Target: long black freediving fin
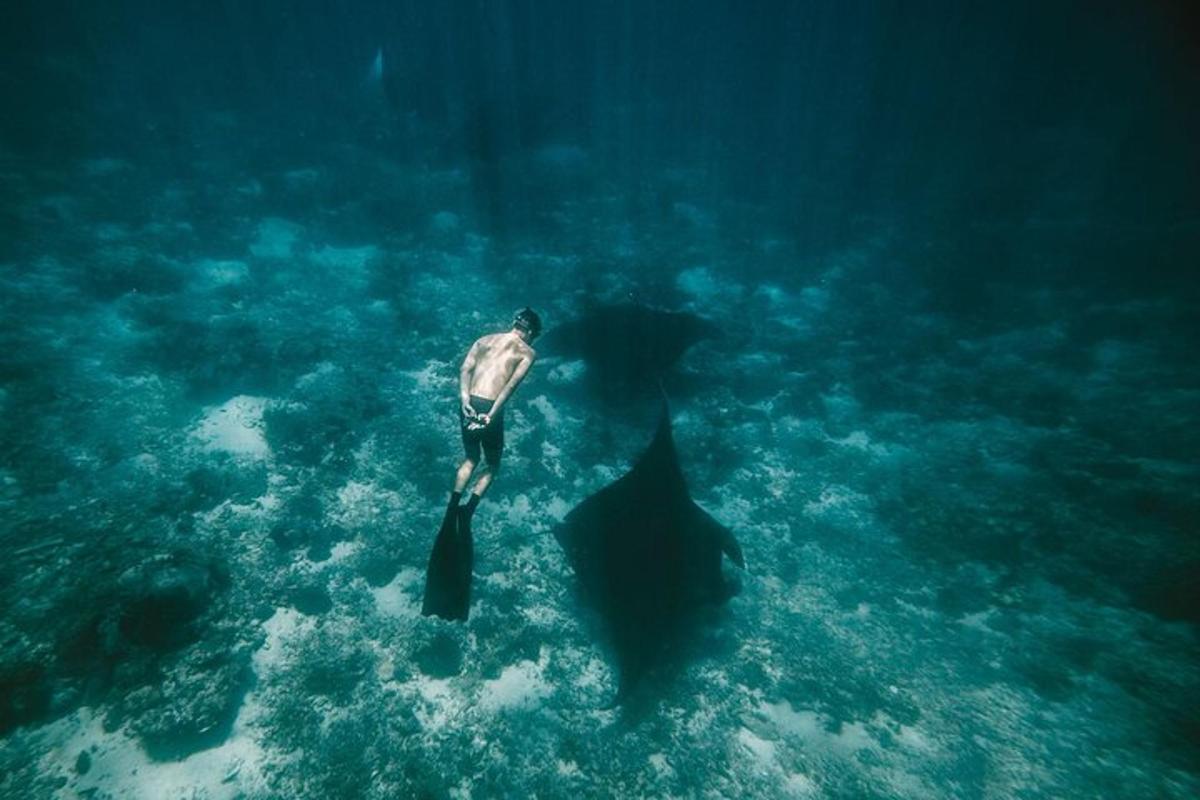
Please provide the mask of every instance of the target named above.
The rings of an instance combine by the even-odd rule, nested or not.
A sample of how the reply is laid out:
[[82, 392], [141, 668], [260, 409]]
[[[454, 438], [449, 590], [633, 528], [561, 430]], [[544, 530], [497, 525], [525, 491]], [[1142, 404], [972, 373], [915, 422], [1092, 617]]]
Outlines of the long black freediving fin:
[[428, 564], [426, 585], [421, 614], [427, 616], [437, 616], [447, 620], [467, 621], [469, 612], [473, 559], [473, 544], [469, 517], [452, 505], [448, 508], [434, 543]]

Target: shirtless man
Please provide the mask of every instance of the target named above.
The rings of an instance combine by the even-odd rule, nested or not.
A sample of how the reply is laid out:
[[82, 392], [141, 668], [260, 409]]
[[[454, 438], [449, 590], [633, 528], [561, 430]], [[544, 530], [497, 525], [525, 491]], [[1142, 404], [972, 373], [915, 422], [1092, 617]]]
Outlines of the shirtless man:
[[536, 354], [530, 345], [541, 332], [541, 320], [531, 308], [525, 308], [516, 314], [509, 332], [482, 336], [472, 345], [460, 368], [460, 419], [465, 458], [457, 471], [450, 502], [451, 507], [456, 506], [479, 463], [482, 448], [485, 462], [467, 502], [459, 508], [468, 521], [498, 471], [503, 442], [504, 406], [533, 364]]

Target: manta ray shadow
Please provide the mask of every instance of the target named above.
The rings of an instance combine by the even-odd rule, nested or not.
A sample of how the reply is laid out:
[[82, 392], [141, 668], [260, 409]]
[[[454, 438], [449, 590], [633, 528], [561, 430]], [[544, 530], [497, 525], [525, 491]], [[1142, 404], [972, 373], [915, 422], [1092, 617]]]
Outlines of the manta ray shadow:
[[701, 340], [718, 337], [720, 330], [716, 324], [688, 312], [661, 311], [641, 304], [626, 304], [594, 307], [576, 319], [570, 320], [549, 330], [538, 345], [543, 355], [564, 360], [581, 360], [586, 366], [586, 382], [589, 395], [598, 399], [609, 409], [655, 398], [659, 385], [665, 381], [675, 393], [691, 394], [702, 381], [671, 369], [689, 348]]
[[657, 430], [648, 448], [625, 475], [579, 503], [554, 532], [578, 580], [582, 598], [599, 619], [615, 659], [620, 683], [615, 703], [623, 703], [648, 675], [660, 676], [687, 657], [704, 626], [720, 614], [715, 613], [741, 588], [723, 572], [724, 556], [744, 570], [744, 556], [734, 534], [698, 506], [690, 497], [673, 439], [669, 411], [664, 400]]

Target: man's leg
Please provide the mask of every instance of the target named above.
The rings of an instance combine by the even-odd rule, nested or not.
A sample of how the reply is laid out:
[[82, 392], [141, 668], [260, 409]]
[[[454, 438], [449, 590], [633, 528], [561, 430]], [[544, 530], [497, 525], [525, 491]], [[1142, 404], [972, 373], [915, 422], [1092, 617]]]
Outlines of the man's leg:
[[461, 497], [466, 486], [469, 481], [475, 466], [475, 462], [468, 458], [461, 464], [456, 473], [454, 485], [449, 498], [447, 508], [447, 515], [454, 513], [458, 507]]
[[480, 473], [466, 503], [462, 507], [468, 520], [472, 517], [483, 495], [494, 479], [499, 467], [498, 458], [494, 460], [485, 460], [481, 467]]
[[492, 482], [497, 471], [498, 467], [485, 462], [480, 472], [480, 474], [472, 490], [472, 494], [479, 497], [483, 496]]
[[[460, 430], [464, 453], [464, 458], [457, 471], [451, 501], [452, 506], [457, 504], [458, 500], [465, 489], [480, 459], [482, 444], [479, 436], [469, 430], [465, 425], [461, 425]], [[464, 422], [460, 415], [460, 422]]]
[[457, 470], [453, 491], [460, 495], [465, 489], [476, 467], [476, 461], [466, 458]]
[[480, 472], [467, 502], [462, 507], [468, 522], [475, 511], [483, 495], [487, 491], [499, 469], [501, 452], [503, 448], [503, 417], [493, 420], [478, 441], [484, 457]]

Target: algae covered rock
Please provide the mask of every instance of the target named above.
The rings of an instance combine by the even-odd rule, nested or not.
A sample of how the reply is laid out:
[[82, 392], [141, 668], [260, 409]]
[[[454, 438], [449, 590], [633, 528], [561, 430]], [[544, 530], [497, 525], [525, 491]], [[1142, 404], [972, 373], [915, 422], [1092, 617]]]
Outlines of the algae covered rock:
[[117, 624], [121, 638], [132, 644], [159, 650], [168, 650], [186, 643], [194, 637], [193, 622], [203, 614], [226, 581], [222, 571], [212, 565], [184, 555], [163, 555], [151, 558], [126, 570], [118, 579], [119, 601]]

